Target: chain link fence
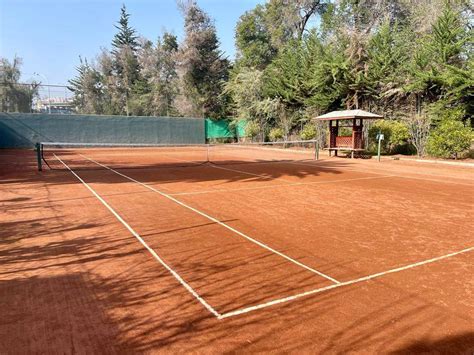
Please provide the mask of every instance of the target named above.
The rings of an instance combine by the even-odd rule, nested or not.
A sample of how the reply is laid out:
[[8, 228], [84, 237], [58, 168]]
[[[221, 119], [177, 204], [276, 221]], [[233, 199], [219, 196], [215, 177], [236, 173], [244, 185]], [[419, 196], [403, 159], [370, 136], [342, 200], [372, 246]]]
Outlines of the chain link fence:
[[34, 113], [75, 114], [75, 108], [73, 100], [73, 93], [64, 85], [54, 85], [38, 84], [39, 83], [0, 83], [0, 112], [13, 112]]

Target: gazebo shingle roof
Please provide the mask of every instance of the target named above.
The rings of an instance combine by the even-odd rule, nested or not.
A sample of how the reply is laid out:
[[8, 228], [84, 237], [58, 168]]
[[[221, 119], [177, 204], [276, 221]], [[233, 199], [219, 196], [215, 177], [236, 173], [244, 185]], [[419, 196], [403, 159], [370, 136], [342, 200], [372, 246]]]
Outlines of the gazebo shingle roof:
[[373, 113], [357, 109], [359, 110], [349, 110], [333, 111], [316, 117], [313, 119], [326, 120], [336, 120], [357, 119], [361, 118], [362, 119], [381, 119], [384, 117]]

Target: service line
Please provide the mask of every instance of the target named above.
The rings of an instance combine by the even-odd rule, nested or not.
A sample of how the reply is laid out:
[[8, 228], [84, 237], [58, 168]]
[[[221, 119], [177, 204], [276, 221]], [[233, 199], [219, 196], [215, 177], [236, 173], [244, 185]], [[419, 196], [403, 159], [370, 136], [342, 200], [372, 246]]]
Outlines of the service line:
[[222, 314], [218, 319], [222, 319], [232, 317], [269, 307], [275, 305], [295, 300], [300, 298], [319, 293], [329, 290], [341, 287], [363, 282], [389, 274], [399, 272], [448, 258], [474, 250], [474, 246], [472, 246], [458, 251], [433, 258], [415, 263], [396, 268], [359, 278], [312, 290], [286, 297], [274, 300], [264, 303], [240, 309]]
[[[363, 282], [384, 276], [388, 274], [395, 273], [445, 259], [474, 250], [474, 246], [440, 256], [407, 265], [347, 281], [341, 282], [334, 279], [335, 284], [267, 302], [229, 312], [222, 314], [219, 313], [211, 306], [188, 284], [169, 266], [157, 254], [128, 223], [91, 187], [76, 173], [54, 153], [55, 158], [59, 161], [99, 200], [127, 229], [152, 255], [161, 264], [211, 313], [218, 319], [224, 319], [255, 311], [275, 305], [288, 302], [311, 295], [337, 288]], [[101, 166], [143, 186], [164, 196], [189, 209], [201, 215], [205, 216], [212, 221], [221, 225], [248, 239], [269, 250], [273, 251], [284, 258], [292, 260], [291, 258], [249, 237], [220, 221], [199, 211], [164, 193], [93, 160], [84, 156], [83, 157]], [[303, 264], [299, 265], [311, 269]], [[295, 263], [301, 264], [295, 260]], [[331, 279], [328, 275], [325, 277]], [[316, 271], [317, 275], [320, 272]]]
[[393, 177], [393, 175], [384, 175], [382, 176], [353, 178], [333, 180], [321, 181], [303, 182], [299, 182], [288, 184], [279, 184], [259, 186], [239, 188], [219, 189], [196, 191], [170, 193], [171, 196], [194, 195], [206, 194], [210, 193], [233, 192], [253, 190], [270, 189], [274, 188], [298, 186], [315, 185], [336, 183], [345, 182], [357, 181], [362, 180], [366, 180], [381, 179]]
[[338, 285], [341, 282], [334, 278], [302, 263], [279, 251], [241, 232], [227, 224], [179, 200], [174, 197], [147, 184], [139, 181], [131, 177], [111, 168], [84, 155], [79, 154], [84, 158], [115, 173], [148, 189], [153, 191], [170, 200], [198, 214], [227, 229], [240, 236], [281, 257], [311, 272], [329, 280]]

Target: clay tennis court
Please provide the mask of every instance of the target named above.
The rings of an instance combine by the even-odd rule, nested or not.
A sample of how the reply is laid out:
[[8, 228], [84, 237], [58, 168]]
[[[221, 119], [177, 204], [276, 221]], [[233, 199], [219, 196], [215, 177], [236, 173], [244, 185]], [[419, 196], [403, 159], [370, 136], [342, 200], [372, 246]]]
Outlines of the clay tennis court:
[[315, 160], [298, 152], [280, 153], [268, 148], [257, 156], [253, 149], [216, 152], [211, 161], [201, 157], [208, 152], [179, 149], [67, 149], [45, 152], [48, 163], [40, 173], [32, 150], [4, 150], [0, 152], [2, 226], [0, 244], [0, 295], [2, 310], [0, 352], [26, 353], [45, 352], [113, 353], [158, 351], [167, 352], [290, 352], [325, 353], [368, 352], [400, 353], [429, 352], [471, 354], [474, 350], [474, 240], [473, 233], [474, 191], [473, 168], [403, 161], [330, 158]]

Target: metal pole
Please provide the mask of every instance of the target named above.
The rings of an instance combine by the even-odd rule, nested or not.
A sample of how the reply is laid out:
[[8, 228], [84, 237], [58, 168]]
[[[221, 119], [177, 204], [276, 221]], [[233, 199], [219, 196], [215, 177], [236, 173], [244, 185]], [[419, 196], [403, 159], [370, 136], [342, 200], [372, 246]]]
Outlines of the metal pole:
[[378, 135], [378, 160], [380, 163], [381, 155], [380, 157], [381, 153], [381, 144], [382, 136], [380, 132]]
[[37, 159], [38, 171], [42, 171], [42, 159], [41, 144], [36, 142], [35, 147]]
[[315, 143], [315, 160], [319, 160], [319, 139], [317, 139]]
[[48, 113], [51, 114], [51, 98], [50, 91], [49, 80], [48, 82]]
[[42, 77], [46, 80], [48, 89], [48, 113], [51, 114], [51, 102], [50, 87], [48, 78], [43, 74], [42, 74], [35, 72], [32, 74]]

